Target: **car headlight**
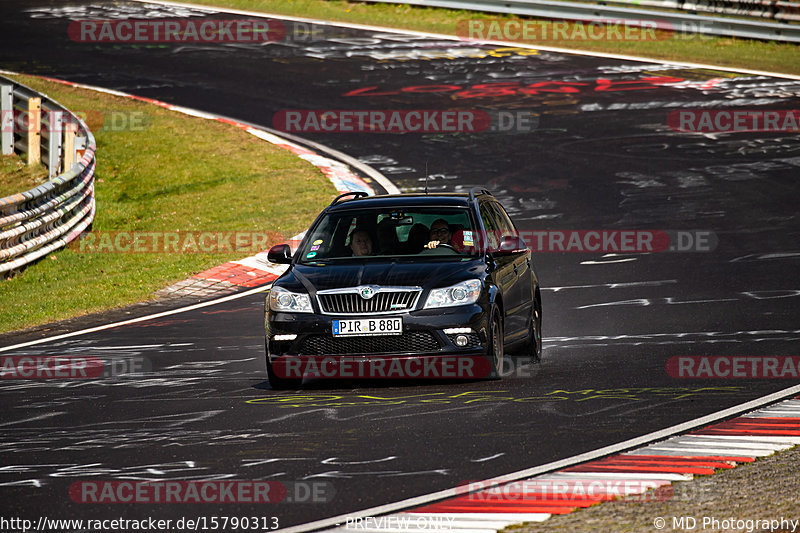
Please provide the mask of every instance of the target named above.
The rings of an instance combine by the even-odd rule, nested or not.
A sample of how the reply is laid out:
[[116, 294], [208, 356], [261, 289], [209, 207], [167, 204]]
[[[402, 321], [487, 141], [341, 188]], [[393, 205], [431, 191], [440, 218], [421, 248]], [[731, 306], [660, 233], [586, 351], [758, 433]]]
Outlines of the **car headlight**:
[[273, 287], [269, 292], [269, 307], [271, 311], [288, 312], [309, 313], [313, 312], [309, 295], [306, 294], [294, 293], [280, 287]]
[[468, 280], [446, 288], [436, 289], [431, 290], [425, 304], [424, 308], [436, 308], [471, 304], [477, 301], [481, 292], [481, 280]]

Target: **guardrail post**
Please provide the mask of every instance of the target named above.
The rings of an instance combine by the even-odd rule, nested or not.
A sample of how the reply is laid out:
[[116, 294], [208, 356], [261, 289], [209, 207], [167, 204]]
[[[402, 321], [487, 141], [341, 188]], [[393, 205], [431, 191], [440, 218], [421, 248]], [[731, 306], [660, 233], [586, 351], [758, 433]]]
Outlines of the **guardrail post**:
[[27, 150], [27, 162], [29, 166], [40, 163], [41, 161], [41, 98], [38, 97], [28, 98], [28, 113]]
[[14, 146], [14, 140], [13, 135], [14, 129], [13, 96], [13, 85], [0, 85], [0, 143], [2, 147], [2, 155], [9, 155], [13, 154]]
[[63, 172], [68, 172], [76, 161], [75, 142], [77, 125], [70, 116], [66, 122], [65, 127], [63, 149]]
[[84, 135], [79, 135], [75, 137], [75, 154], [76, 161], [80, 161], [84, 155], [87, 147], [87, 139]]
[[64, 128], [63, 112], [59, 111], [51, 111], [49, 114], [48, 159], [48, 165], [49, 175], [51, 178], [58, 175], [60, 166], [62, 139]]

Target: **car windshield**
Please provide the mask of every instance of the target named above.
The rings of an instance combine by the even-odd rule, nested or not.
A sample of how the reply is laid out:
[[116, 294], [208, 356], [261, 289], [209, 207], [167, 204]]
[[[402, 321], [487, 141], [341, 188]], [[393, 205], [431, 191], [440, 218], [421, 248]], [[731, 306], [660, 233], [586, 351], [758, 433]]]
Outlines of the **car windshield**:
[[468, 209], [455, 207], [389, 207], [382, 208], [339, 210], [326, 214], [313, 229], [298, 252], [300, 263], [311, 263], [331, 261], [366, 260], [377, 258], [405, 259], [410, 260], [455, 259], [473, 256], [476, 252], [476, 233]]

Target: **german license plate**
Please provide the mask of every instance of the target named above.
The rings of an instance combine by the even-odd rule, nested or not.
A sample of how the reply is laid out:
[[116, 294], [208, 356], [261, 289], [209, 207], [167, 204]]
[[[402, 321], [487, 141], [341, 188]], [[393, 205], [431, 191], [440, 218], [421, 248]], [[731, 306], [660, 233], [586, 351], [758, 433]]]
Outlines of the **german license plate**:
[[333, 336], [359, 336], [382, 335], [398, 335], [402, 333], [402, 318], [397, 317], [391, 318], [374, 318], [352, 319], [337, 319], [332, 321], [332, 328]]

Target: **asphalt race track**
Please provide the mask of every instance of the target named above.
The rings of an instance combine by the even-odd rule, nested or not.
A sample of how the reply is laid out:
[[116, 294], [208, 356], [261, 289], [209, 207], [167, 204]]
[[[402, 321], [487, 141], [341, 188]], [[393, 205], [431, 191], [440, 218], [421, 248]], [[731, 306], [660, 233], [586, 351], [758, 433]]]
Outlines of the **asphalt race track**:
[[[800, 81], [680, 66], [602, 58], [326, 26], [309, 36], [302, 25], [286, 22], [287, 37], [279, 42], [255, 44], [126, 44], [74, 42], [67, 35], [70, 18], [235, 17], [124, 2], [5, 0], [0, 7], [0, 68], [102, 86], [272, 127], [277, 111], [306, 109], [531, 111], [537, 120], [532, 131], [458, 133], [300, 133], [372, 165], [405, 191], [421, 190], [427, 170], [429, 190], [466, 190], [479, 184], [496, 193], [523, 230], [661, 230], [683, 235], [677, 249], [648, 253], [542, 251], [534, 257], [543, 288], [545, 354], [541, 366], [522, 366], [499, 382], [313, 381], [298, 392], [272, 392], [264, 376], [263, 295], [257, 294], [163, 318], [13, 350], [2, 355], [82, 355], [121, 365], [140, 365], [143, 375], [92, 380], [5, 380], [0, 386], [0, 494], [5, 514], [28, 518], [172, 518], [222, 515], [277, 517], [281, 529], [528, 468], [618, 442], [748, 401], [797, 383], [795, 379], [676, 379], [667, 374], [667, 361], [674, 356], [749, 356], [798, 355], [800, 225], [797, 212], [800, 139], [796, 132], [682, 133], [669, 128], [668, 113], [681, 108], [795, 110], [800, 102]], [[92, 504], [73, 501], [69, 489], [75, 482], [141, 480], [221, 480], [280, 481], [290, 490], [288, 499], [275, 504]], [[1, 345], [15, 344], [12, 334]]]

